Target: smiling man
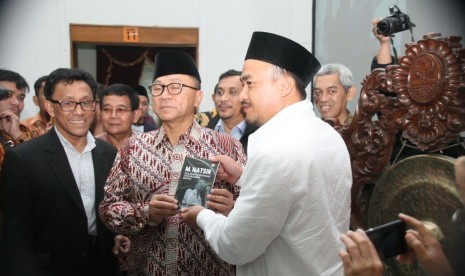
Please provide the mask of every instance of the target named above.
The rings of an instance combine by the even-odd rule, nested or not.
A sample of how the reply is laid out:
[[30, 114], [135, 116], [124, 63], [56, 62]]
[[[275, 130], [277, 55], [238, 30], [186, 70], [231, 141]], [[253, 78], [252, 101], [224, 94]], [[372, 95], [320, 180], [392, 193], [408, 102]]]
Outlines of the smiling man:
[[96, 137], [110, 143], [119, 149], [131, 136], [135, 135], [135, 133], [132, 129], [132, 124], [138, 120], [141, 115], [141, 111], [139, 108], [139, 97], [136, 91], [128, 85], [120, 84], [113, 84], [103, 90], [102, 94], [100, 96], [100, 113], [103, 130], [106, 132]]
[[[200, 126], [193, 118], [204, 93], [200, 90], [201, 79], [193, 58], [181, 51], [162, 51], [156, 55], [153, 81], [150, 87], [154, 111], [162, 123], [159, 129], [141, 134], [130, 138], [127, 144], [120, 149], [107, 181], [104, 200], [100, 206], [100, 213], [107, 226], [115, 232], [127, 235], [130, 239], [131, 247], [127, 256], [128, 268], [128, 275], [235, 275], [235, 270], [233, 266], [221, 260], [207, 243], [201, 233], [187, 226], [180, 217], [178, 207], [180, 203], [174, 197], [185, 156], [207, 159], [220, 154], [229, 156], [241, 165], [245, 165], [245, 155], [239, 142], [230, 136]], [[234, 199], [238, 196], [239, 188], [222, 181], [215, 181], [207, 205], [218, 213], [227, 215], [234, 206]]]
[[108, 143], [94, 139], [89, 130], [94, 116], [97, 85], [90, 74], [80, 70], [60, 68], [50, 73], [45, 86], [46, 108], [48, 113], [54, 120], [54, 127], [44, 135], [8, 150], [5, 156], [2, 176], [4, 207], [3, 212], [4, 218], [0, 252], [2, 275], [119, 275], [116, 259], [112, 256], [113, 234], [101, 223], [97, 214], [97, 207], [103, 196], [103, 186], [116, 154], [116, 149]]
[[305, 88], [310, 82], [320, 66], [318, 60], [303, 46], [282, 36], [263, 32], [254, 32], [245, 58], [241, 77], [244, 87], [240, 96], [247, 121], [261, 126], [250, 138], [247, 164], [244, 168], [226, 156], [217, 156], [211, 160], [221, 162], [217, 177], [241, 187], [241, 193], [228, 217], [197, 206], [182, 209], [182, 217], [187, 224], [202, 229], [209, 244], [222, 259], [237, 266], [237, 276], [270, 275], [342, 275], [342, 265], [337, 252], [344, 247], [338, 236], [349, 229], [351, 176], [350, 160], [347, 148], [340, 135], [328, 124], [315, 116], [311, 102], [306, 99]]
[[314, 79], [313, 92], [313, 96], [315, 104], [323, 120], [333, 120], [337, 119], [340, 124], [351, 123], [352, 116], [347, 108], [347, 103], [352, 100], [356, 93], [356, 89], [354, 85], [352, 72], [347, 67], [341, 64], [326, 64], [319, 70]]
[[247, 152], [248, 137], [257, 129], [257, 127], [246, 122], [245, 117], [245, 113], [243, 112], [240, 100], [240, 94], [243, 88], [243, 85], [240, 78], [241, 72], [231, 69], [220, 75], [218, 84], [215, 86], [215, 90], [212, 96], [215, 106], [218, 115], [212, 118], [208, 123], [207, 127], [214, 129], [219, 132], [227, 134], [240, 141], [243, 146], [245, 152]]

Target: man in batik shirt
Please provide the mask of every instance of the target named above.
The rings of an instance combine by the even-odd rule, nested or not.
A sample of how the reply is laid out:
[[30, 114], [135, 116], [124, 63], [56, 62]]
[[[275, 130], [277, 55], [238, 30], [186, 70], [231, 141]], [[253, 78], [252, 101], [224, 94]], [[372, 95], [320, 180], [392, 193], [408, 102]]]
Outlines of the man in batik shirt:
[[24, 108], [24, 100], [29, 89], [29, 87], [25, 79], [17, 73], [9, 70], [0, 69], [0, 87], [1, 91], [0, 102], [0, 169], [3, 162], [5, 148], [13, 146], [31, 139], [38, 136], [37, 132], [32, 131], [23, 125], [19, 121], [21, 113]]
[[42, 135], [46, 133], [52, 126], [54, 122], [51, 122], [51, 118], [46, 109], [45, 104], [46, 101], [44, 93], [45, 82], [46, 82], [48, 76], [43, 76], [36, 80], [34, 84], [35, 97], [34, 95], [33, 98], [35, 105], [39, 107], [39, 112], [33, 116], [21, 122], [21, 124], [25, 125], [31, 130], [35, 131], [38, 135]]
[[100, 107], [100, 113], [102, 125], [104, 133], [95, 137], [110, 143], [118, 149], [127, 142], [130, 137], [136, 135], [131, 126], [133, 122], [138, 120], [141, 114], [139, 107], [139, 97], [133, 88], [124, 84], [113, 84], [104, 89], [99, 97]]
[[[219, 259], [207, 243], [202, 232], [188, 227], [180, 218], [178, 207], [180, 203], [174, 197], [183, 161], [186, 156], [207, 159], [220, 154], [228, 155], [243, 166], [246, 158], [240, 143], [231, 137], [200, 126], [193, 118], [204, 93], [200, 89], [200, 76], [192, 58], [183, 52], [175, 51], [163, 51], [156, 55], [153, 83], [150, 87], [155, 112], [162, 122], [161, 128], [129, 139], [128, 143], [120, 149], [106, 183], [104, 200], [99, 207], [102, 219], [110, 229], [117, 233], [127, 235], [132, 242], [128, 257], [128, 275], [235, 275], [235, 267]], [[238, 195], [238, 188], [222, 181], [216, 181], [207, 202], [208, 207], [223, 215], [228, 215], [231, 210]]]

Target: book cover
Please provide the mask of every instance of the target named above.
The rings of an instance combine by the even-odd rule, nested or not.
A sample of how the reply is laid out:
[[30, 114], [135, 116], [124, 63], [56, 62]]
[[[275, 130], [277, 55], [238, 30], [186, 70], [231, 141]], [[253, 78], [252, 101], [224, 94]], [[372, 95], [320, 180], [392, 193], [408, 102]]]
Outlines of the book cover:
[[186, 157], [183, 164], [175, 196], [179, 203], [180, 208], [191, 207], [189, 206], [199, 205], [206, 207], [207, 196], [210, 192], [213, 186], [219, 164], [220, 163], [214, 163], [209, 160], [205, 159]]

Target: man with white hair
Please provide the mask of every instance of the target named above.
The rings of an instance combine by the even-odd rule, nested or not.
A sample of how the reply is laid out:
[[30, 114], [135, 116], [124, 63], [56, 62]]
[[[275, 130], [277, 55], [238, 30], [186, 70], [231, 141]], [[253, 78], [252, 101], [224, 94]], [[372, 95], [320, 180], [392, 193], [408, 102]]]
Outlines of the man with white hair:
[[345, 66], [341, 64], [326, 64], [319, 70], [314, 79], [313, 94], [314, 103], [317, 107], [322, 119], [325, 120], [338, 120], [340, 124], [350, 123], [352, 119], [352, 115], [346, 107], [348, 102], [352, 100], [356, 93], [356, 89], [354, 84], [352, 72]]

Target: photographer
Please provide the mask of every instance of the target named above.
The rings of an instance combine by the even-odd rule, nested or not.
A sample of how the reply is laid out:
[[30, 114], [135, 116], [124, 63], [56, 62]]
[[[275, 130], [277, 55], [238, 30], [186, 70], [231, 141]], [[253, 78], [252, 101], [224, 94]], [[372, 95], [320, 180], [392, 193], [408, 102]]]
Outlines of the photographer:
[[397, 57], [396, 50], [397, 49], [393, 48], [394, 53], [394, 57], [391, 56], [391, 44], [393, 43], [392, 39], [394, 33], [401, 32], [406, 30], [410, 30], [412, 37], [412, 42], [414, 41], [412, 28], [415, 27], [415, 24], [411, 22], [409, 16], [406, 14], [401, 12], [399, 8], [395, 5], [393, 5], [389, 8], [391, 15], [384, 18], [374, 19], [372, 22], [373, 26], [372, 31], [374, 35], [378, 40], [380, 44], [377, 56], [372, 60], [371, 70], [378, 68], [384, 68], [388, 65], [395, 64]]
[[371, 70], [379, 68], [384, 68], [389, 65], [393, 65], [393, 58], [391, 55], [391, 37], [378, 33], [377, 24], [384, 18], [377, 18], [372, 21], [373, 28], [372, 26], [372, 32], [375, 37], [379, 42], [379, 46], [377, 54], [374, 58], [371, 65]]

